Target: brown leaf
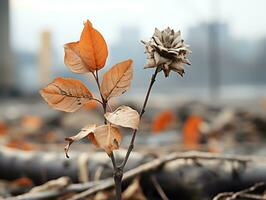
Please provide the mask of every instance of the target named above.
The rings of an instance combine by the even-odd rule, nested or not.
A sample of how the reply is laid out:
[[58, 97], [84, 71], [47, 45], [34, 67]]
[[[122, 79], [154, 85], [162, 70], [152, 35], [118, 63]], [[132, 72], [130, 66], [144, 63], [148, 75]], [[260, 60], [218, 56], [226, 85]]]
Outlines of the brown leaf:
[[95, 124], [91, 124], [89, 125], [88, 125], [81, 129], [81, 131], [77, 134], [73, 136], [65, 138], [66, 141], [68, 141], [68, 143], [65, 147], [65, 153], [67, 158], [69, 158], [68, 153], [68, 151], [70, 147], [73, 142], [78, 141], [84, 138], [84, 137], [88, 137], [91, 139], [94, 144], [98, 144], [97, 143], [95, 139], [93, 140], [94, 137], [89, 137], [90, 136], [88, 135], [93, 135], [94, 130], [96, 129], [96, 125]]
[[80, 109], [85, 104], [92, 99], [92, 95], [91, 93], [85, 85], [80, 81], [75, 79], [67, 78], [56, 78], [54, 81], [44, 88], [39, 91], [41, 95], [50, 106], [55, 109], [67, 112], [74, 112]]
[[118, 128], [115, 127], [110, 125], [104, 125], [96, 128], [95, 132], [94, 130], [94, 135], [96, 140], [99, 145], [99, 147], [105, 150], [107, 154], [110, 154], [113, 150], [118, 149], [121, 142], [122, 136]]
[[81, 57], [86, 64], [89, 70], [91, 71], [98, 70], [104, 67], [108, 54], [108, 52], [107, 45], [103, 37], [97, 30], [93, 28], [91, 23], [88, 19], [84, 25], [84, 28], [81, 34], [79, 45], [80, 49], [80, 53]]
[[86, 73], [90, 72], [90, 70], [86, 65], [84, 61], [82, 59], [80, 55], [80, 51], [79, 42], [72, 42], [64, 45], [64, 49], [65, 53], [64, 60], [65, 64], [69, 67], [72, 72], [77, 73]]
[[120, 106], [120, 107], [115, 110], [115, 111], [111, 113], [109, 112], [105, 113], [105, 117], [110, 123], [124, 127], [126, 127], [134, 129], [138, 129], [138, 127], [140, 119], [139, 113], [135, 110], [127, 106]]
[[112, 97], [118, 96], [125, 92], [130, 86], [132, 78], [133, 78], [133, 68], [132, 63], [134, 62], [130, 59], [119, 63], [115, 65], [104, 74], [103, 79], [101, 86], [101, 91], [105, 99], [109, 99]]

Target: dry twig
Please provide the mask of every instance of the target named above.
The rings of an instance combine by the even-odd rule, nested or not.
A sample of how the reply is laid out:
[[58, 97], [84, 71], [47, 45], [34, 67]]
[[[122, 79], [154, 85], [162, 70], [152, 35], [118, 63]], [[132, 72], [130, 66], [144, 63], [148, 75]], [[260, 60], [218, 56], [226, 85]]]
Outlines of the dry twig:
[[253, 192], [257, 189], [262, 186], [265, 186], [265, 183], [261, 182], [260, 183], [256, 183], [256, 184], [248, 188], [235, 193], [233, 192], [227, 192], [221, 193], [214, 197], [213, 200], [236, 200], [239, 198], [237, 197], [253, 200], [266, 200], [266, 197], [258, 195], [248, 193]]

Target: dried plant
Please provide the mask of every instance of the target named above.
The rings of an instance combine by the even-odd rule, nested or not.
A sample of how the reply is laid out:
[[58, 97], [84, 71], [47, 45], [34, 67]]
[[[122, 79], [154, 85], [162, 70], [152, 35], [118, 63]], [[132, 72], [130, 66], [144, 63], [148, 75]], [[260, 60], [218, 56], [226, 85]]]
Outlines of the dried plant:
[[168, 28], [160, 32], [156, 27], [154, 33], [150, 41], [146, 42], [142, 41], [145, 45], [145, 52], [147, 55], [147, 62], [144, 68], [152, 68], [157, 67], [164, 72], [165, 76], [168, 77], [171, 70], [172, 70], [183, 76], [184, 70], [183, 64], [191, 65], [187, 57], [190, 52], [189, 47], [184, 41], [181, 37], [181, 32], [179, 31], [176, 32], [168, 27]]
[[[72, 143], [86, 137], [90, 139], [93, 144], [101, 148], [107, 153], [111, 160], [114, 168], [114, 178], [116, 189], [116, 199], [121, 199], [121, 184], [123, 176], [123, 171], [133, 147], [140, 120], [145, 111], [152, 87], [159, 72], [163, 69], [165, 76], [169, 75], [170, 70], [177, 71], [181, 76], [184, 73], [183, 64], [190, 64], [187, 59], [188, 47], [181, 38], [180, 32], [175, 32], [169, 28], [161, 32], [156, 28], [153, 38], [148, 42], [144, 42], [148, 59], [147, 67], [154, 67], [155, 71], [151, 78], [147, 93], [140, 113], [128, 106], [122, 105], [114, 111], [110, 110], [109, 100], [122, 94], [129, 89], [133, 76], [133, 61], [129, 59], [116, 64], [103, 74], [101, 83], [98, 73], [105, 65], [108, 54], [108, 50], [107, 45], [102, 35], [94, 28], [88, 19], [84, 24], [84, 28], [81, 34], [79, 41], [65, 44], [64, 48], [65, 52], [64, 62], [73, 73], [92, 74], [99, 90], [99, 98], [95, 97], [85, 85], [81, 81], [70, 78], [57, 78], [40, 91], [41, 95], [50, 106], [55, 109], [67, 112], [73, 112], [77, 111], [93, 101], [101, 104], [104, 114], [104, 124], [101, 125], [91, 124], [86, 125], [79, 133], [71, 137], [66, 138], [67, 143], [65, 150], [67, 158], [69, 149]], [[132, 138], [125, 157], [122, 163], [118, 164], [114, 156], [113, 151], [119, 148], [122, 138], [122, 134], [119, 127], [125, 127], [133, 130]]]

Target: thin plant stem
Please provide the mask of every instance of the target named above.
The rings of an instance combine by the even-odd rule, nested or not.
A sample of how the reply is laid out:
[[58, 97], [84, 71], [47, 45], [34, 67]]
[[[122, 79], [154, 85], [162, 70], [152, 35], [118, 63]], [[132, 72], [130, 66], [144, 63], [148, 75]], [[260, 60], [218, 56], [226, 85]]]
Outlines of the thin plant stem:
[[[122, 187], [121, 185], [123, 173], [124, 172], [117, 167], [116, 160], [112, 151], [109, 156], [112, 162], [113, 167], [114, 171], [113, 177], [114, 177], [115, 186], [116, 192], [116, 200], [121, 200], [122, 198]], [[106, 112], [107, 106], [112, 112], [112, 110], [108, 103], [108, 99], [107, 101], [103, 96], [101, 92], [99, 78], [98, 74], [98, 70], [96, 70], [95, 75], [92, 71], [92, 73], [94, 77], [100, 94], [102, 100], [102, 104], [104, 115]], [[107, 124], [107, 120], [105, 119], [104, 118], [104, 123]]]
[[[159, 68], [157, 67], [153, 75], [152, 75], [149, 87], [144, 101], [140, 114], [140, 120], [145, 112], [146, 106], [148, 102], [151, 90], [154, 83], [156, 79], [156, 77], [159, 71]], [[127, 151], [126, 155], [122, 163], [119, 167], [121, 167], [123, 170], [125, 166], [132, 151], [134, 147], [134, 143], [136, 136], [137, 130], [136, 128], [133, 132], [130, 144]]]

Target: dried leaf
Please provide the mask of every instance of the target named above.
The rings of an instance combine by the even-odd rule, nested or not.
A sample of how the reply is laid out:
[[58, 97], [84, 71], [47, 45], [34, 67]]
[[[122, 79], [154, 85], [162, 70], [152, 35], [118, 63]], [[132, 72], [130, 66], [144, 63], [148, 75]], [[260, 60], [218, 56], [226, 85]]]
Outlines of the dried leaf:
[[87, 67], [90, 71], [98, 70], [104, 67], [108, 54], [107, 44], [106, 43], [103, 37], [97, 30], [93, 28], [91, 23], [88, 19], [84, 25], [84, 28], [81, 34], [79, 45], [80, 49], [80, 53], [82, 60], [86, 63]]
[[90, 72], [90, 70], [86, 65], [84, 61], [82, 59], [80, 55], [80, 51], [79, 42], [72, 42], [64, 45], [64, 49], [65, 53], [64, 60], [65, 64], [69, 67], [72, 72], [77, 73], [86, 73]]
[[130, 86], [132, 78], [133, 78], [133, 68], [132, 63], [134, 62], [130, 59], [119, 63], [115, 65], [104, 74], [103, 79], [101, 86], [101, 91], [105, 99], [109, 99], [112, 97], [118, 96], [125, 92]]
[[92, 96], [91, 92], [88, 89], [81, 81], [75, 79], [67, 78], [56, 78], [54, 81], [44, 88], [40, 90], [40, 94], [51, 107], [55, 109], [67, 112], [74, 112], [80, 109], [85, 104], [89, 101], [91, 100]]
[[[92, 124], [88, 125], [81, 129], [81, 131], [77, 134], [73, 136], [65, 138], [66, 141], [68, 141], [68, 143], [65, 147], [65, 153], [67, 158], [69, 158], [68, 153], [68, 151], [70, 147], [73, 142], [78, 141], [84, 138], [84, 137], [88, 137], [89, 135], [93, 135], [94, 130], [96, 129], [96, 125], [95, 124]], [[89, 139], [91, 139], [94, 144], [97, 144], [96, 139], [95, 141], [94, 137], [89, 137]]]
[[99, 147], [104, 149], [105, 150], [107, 154], [109, 154], [114, 150], [119, 148], [121, 142], [122, 136], [118, 128], [115, 127], [110, 125], [104, 125], [96, 128], [96, 129], [94, 132], [94, 136], [96, 140], [99, 145]]
[[112, 113], [108, 112], [104, 115], [105, 117], [110, 123], [124, 127], [126, 127], [134, 129], [138, 129], [138, 127], [140, 119], [139, 113], [135, 110], [127, 106], [121, 106], [118, 108], [113, 112]]

